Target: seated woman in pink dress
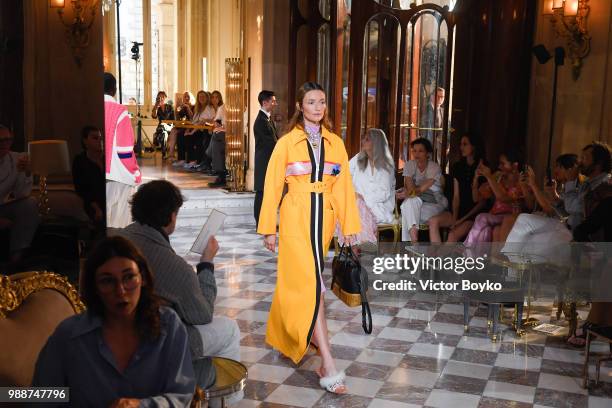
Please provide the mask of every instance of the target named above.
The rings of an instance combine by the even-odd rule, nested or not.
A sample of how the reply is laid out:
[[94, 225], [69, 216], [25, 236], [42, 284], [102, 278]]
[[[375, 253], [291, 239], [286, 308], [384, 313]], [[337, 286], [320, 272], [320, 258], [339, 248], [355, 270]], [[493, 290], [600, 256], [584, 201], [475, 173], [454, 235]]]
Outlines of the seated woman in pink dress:
[[[395, 169], [385, 133], [380, 129], [373, 128], [366, 131], [361, 140], [361, 151], [349, 161], [349, 166], [353, 184], [356, 194], [362, 229], [356, 239], [361, 243], [377, 241], [377, 224], [394, 222], [395, 194]], [[344, 238], [337, 226], [337, 232], [339, 243], [344, 244]]]
[[[520, 213], [522, 208], [526, 207], [525, 198], [530, 195], [527, 186], [519, 181], [520, 176], [519, 171], [520, 165], [518, 157], [510, 153], [505, 153], [500, 155], [499, 162], [499, 172], [493, 174], [490, 169], [481, 162], [476, 171], [476, 177], [474, 177], [473, 188], [475, 196], [491, 194], [495, 199], [493, 206], [488, 213], [482, 213], [477, 216], [473, 225], [465, 241], [465, 245], [472, 245], [484, 242], [491, 242], [493, 237], [493, 229], [504, 221], [505, 216]], [[478, 186], [477, 181], [480, 176], [486, 177], [487, 183], [484, 188], [478, 192]]]

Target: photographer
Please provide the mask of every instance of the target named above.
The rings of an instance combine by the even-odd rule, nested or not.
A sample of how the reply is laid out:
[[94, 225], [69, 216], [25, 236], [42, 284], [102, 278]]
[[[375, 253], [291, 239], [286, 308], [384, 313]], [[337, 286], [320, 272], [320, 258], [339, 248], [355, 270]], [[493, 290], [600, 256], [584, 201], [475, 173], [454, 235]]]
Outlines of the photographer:
[[155, 132], [154, 141], [154, 146], [160, 146], [164, 157], [167, 149], [165, 144], [167, 133], [165, 126], [162, 122], [164, 120], [175, 120], [174, 111], [171, 105], [167, 103], [167, 94], [163, 91], [159, 91], [157, 95], [155, 104], [152, 109], [152, 117], [159, 120], [157, 128]]

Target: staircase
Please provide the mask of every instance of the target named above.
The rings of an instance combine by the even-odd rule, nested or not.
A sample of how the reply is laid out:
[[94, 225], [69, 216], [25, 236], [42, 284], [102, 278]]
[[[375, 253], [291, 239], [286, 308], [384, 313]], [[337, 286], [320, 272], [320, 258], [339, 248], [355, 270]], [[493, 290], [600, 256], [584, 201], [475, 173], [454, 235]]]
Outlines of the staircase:
[[182, 193], [186, 200], [179, 212], [177, 223], [177, 227], [201, 227], [206, 221], [213, 208], [227, 215], [225, 225], [234, 225], [241, 224], [254, 225], [253, 207], [255, 194], [252, 192], [230, 192], [220, 189], [203, 189], [193, 190], [183, 189]]

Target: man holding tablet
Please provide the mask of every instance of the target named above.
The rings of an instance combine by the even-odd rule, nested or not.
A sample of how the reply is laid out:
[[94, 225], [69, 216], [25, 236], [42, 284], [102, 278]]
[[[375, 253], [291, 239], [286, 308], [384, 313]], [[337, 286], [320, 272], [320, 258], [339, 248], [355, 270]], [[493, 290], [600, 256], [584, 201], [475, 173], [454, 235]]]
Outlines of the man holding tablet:
[[214, 304], [217, 292], [213, 261], [219, 247], [214, 235], [209, 238], [196, 267], [197, 272], [180, 256], [176, 254], [170, 244], [169, 237], [175, 230], [178, 212], [184, 200], [179, 189], [167, 180], [155, 180], [141, 186], [133, 197], [131, 211], [134, 222], [125, 228], [118, 230], [118, 234], [130, 239], [143, 253], [153, 273], [157, 294], [169, 303], [179, 316], [187, 328], [192, 357], [215, 356], [224, 357], [240, 361], [240, 331], [235, 321], [223, 316], [213, 318]]

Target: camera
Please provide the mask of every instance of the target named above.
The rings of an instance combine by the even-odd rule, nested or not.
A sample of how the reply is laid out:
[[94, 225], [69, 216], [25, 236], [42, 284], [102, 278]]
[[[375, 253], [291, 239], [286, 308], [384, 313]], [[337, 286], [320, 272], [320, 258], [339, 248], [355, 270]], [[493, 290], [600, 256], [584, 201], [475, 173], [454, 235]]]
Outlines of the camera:
[[138, 61], [140, 58], [140, 51], [139, 47], [143, 45], [143, 43], [134, 41], [131, 43], [133, 44], [130, 51], [131, 51], [132, 54], [131, 59]]

